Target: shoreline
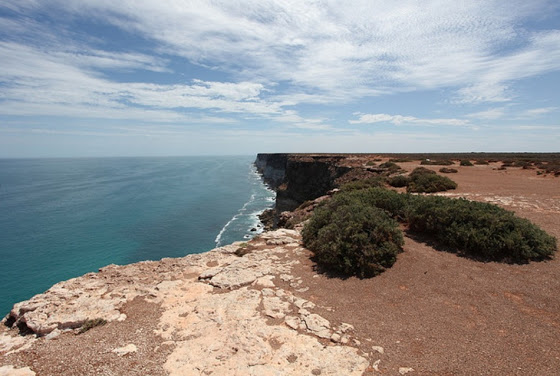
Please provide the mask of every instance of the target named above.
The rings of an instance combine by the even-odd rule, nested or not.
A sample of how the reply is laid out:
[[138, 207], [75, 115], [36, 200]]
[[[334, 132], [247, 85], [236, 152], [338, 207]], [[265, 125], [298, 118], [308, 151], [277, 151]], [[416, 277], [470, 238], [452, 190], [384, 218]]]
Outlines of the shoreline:
[[[30, 374], [49, 375], [65, 373], [94, 375], [101, 372], [100, 363], [114, 374], [153, 375], [196, 374], [202, 370], [231, 375], [236, 370], [253, 370], [257, 373], [339, 375], [414, 374], [440, 375], [549, 374], [560, 367], [560, 351], [556, 347], [560, 317], [560, 301], [556, 293], [560, 287], [560, 259], [516, 265], [493, 262], [485, 263], [434, 250], [429, 244], [405, 234], [404, 250], [393, 267], [371, 279], [335, 278], [318, 270], [311, 258], [311, 252], [303, 247], [297, 227], [266, 232], [245, 244], [237, 243], [200, 254], [120, 266], [111, 266], [54, 289], [65, 321], [76, 323], [75, 310], [84, 305], [94, 312], [113, 312], [114, 319], [83, 334], [74, 334], [78, 329], [62, 330], [54, 335], [20, 337], [14, 329], [2, 328], [0, 335], [0, 367], [30, 368]], [[536, 223], [556, 238], [560, 238], [560, 178], [521, 168], [498, 169], [499, 163], [469, 167], [456, 166], [458, 187], [451, 195], [494, 203]], [[420, 164], [418, 160], [398, 163], [409, 172]], [[52, 311], [45, 306], [46, 315], [36, 314], [39, 319], [55, 321]], [[74, 362], [77, 348], [87, 348], [87, 355]], [[426, 166], [436, 172], [440, 166]]]

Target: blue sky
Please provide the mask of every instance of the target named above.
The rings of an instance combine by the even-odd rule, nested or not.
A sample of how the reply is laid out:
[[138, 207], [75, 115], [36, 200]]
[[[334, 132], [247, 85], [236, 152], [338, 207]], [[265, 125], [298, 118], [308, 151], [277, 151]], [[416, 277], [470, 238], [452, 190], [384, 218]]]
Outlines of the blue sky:
[[29, 157], [253, 154], [259, 152], [379, 152], [560, 151], [560, 4], [557, 0], [461, 1], [269, 1], [17, 0], [3, 0], [0, 6], [0, 157]]

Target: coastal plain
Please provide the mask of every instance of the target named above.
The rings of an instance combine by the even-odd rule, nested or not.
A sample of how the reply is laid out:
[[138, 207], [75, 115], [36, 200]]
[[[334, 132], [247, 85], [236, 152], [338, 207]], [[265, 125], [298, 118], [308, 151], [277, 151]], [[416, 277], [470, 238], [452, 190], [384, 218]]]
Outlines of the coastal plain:
[[[394, 266], [373, 279], [341, 278], [320, 272], [300, 238], [301, 226], [266, 232], [247, 243], [235, 243], [203, 254], [120, 266], [110, 265], [100, 271], [54, 285], [50, 290], [16, 306], [0, 330], [0, 375], [269, 375], [552, 375], [560, 368], [560, 259], [520, 265], [478, 261], [434, 249], [428, 240], [406, 233], [404, 249]], [[556, 238], [560, 238], [560, 177], [517, 167], [501, 169], [501, 161], [482, 165], [460, 166], [455, 162], [457, 189], [437, 194], [493, 203], [532, 221]], [[328, 171], [340, 178], [368, 171], [372, 156], [351, 155], [332, 159], [301, 157], [307, 165], [291, 161], [292, 171], [306, 172], [285, 183], [279, 169], [271, 169], [287, 206], [309, 192], [292, 184], [304, 184], [306, 173]], [[99, 318], [108, 321], [78, 335], [85, 321]], [[397, 163], [408, 172], [421, 165], [418, 159]], [[322, 190], [321, 177], [307, 175]], [[375, 156], [380, 164], [390, 158]], [[441, 166], [424, 166], [437, 172]]]

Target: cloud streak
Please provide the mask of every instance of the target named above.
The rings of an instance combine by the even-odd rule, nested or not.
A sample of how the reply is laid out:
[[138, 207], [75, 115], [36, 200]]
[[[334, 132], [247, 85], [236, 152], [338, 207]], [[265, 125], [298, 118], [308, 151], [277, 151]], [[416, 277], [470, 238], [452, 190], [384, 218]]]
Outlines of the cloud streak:
[[355, 120], [349, 120], [349, 124], [363, 124], [386, 123], [390, 123], [398, 126], [410, 124], [415, 125], [435, 125], [458, 126], [468, 125], [470, 121], [466, 120], [453, 118], [419, 118], [411, 116], [396, 115], [382, 114], [355, 114], [360, 116]]

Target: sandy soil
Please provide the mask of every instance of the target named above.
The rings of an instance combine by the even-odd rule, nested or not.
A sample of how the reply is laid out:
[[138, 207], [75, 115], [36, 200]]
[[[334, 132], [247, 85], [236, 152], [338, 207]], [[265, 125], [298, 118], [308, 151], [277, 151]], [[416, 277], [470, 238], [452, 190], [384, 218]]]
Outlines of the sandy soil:
[[[320, 313], [331, 321], [345, 320], [353, 324], [362, 339], [361, 350], [371, 353], [372, 362], [379, 360], [379, 374], [395, 374], [394, 370], [401, 366], [412, 367], [416, 375], [551, 375], [560, 373], [560, 256], [554, 260], [523, 265], [509, 265], [491, 262], [483, 263], [459, 257], [454, 254], [439, 252], [418, 240], [407, 237], [404, 250], [394, 267], [376, 278], [363, 280], [352, 278], [343, 280], [322, 275], [317, 276], [313, 262], [306, 260], [297, 271], [309, 287], [306, 298], [333, 308]], [[495, 203], [533, 221], [555, 237], [560, 238], [560, 178], [537, 176], [535, 171], [516, 168], [499, 171], [496, 165], [466, 167], [454, 166], [460, 172], [447, 175], [460, 185], [451, 195]], [[418, 163], [399, 163], [404, 169], [411, 171]], [[384, 347], [384, 355], [372, 350], [372, 345]], [[428, 166], [436, 172], [442, 166]]]

